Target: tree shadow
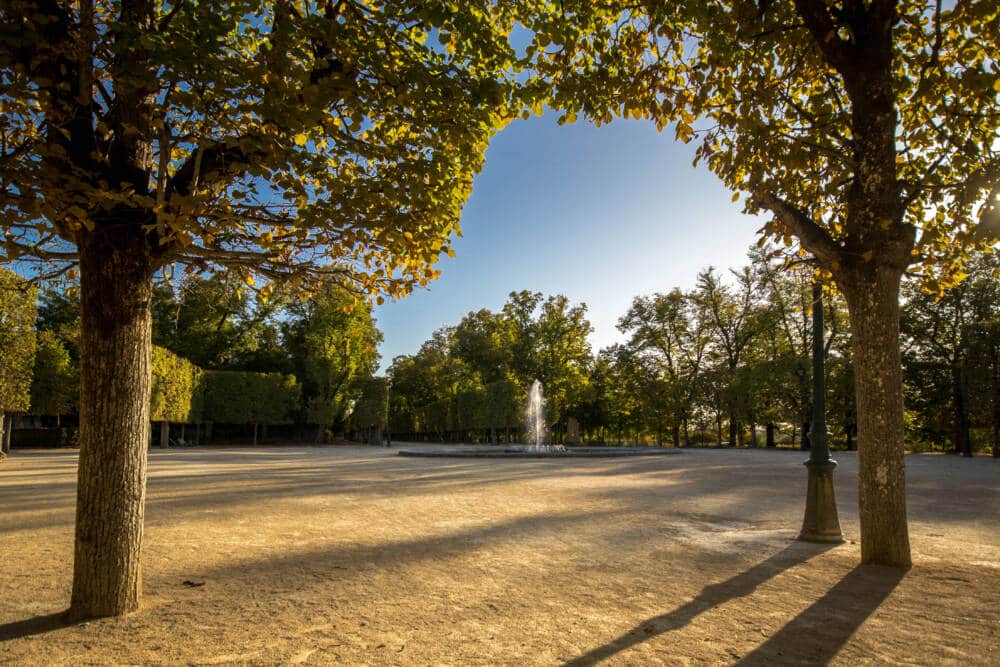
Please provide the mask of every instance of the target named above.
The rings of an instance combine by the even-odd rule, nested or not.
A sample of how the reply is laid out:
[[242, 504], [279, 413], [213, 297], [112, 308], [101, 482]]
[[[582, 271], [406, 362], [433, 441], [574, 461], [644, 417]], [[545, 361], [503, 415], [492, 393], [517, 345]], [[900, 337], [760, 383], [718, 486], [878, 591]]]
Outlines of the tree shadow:
[[77, 622], [69, 620], [66, 611], [38, 616], [28, 619], [0, 624], [0, 642], [44, 634], [56, 630], [76, 625]]
[[782, 663], [811, 664], [827, 664], [866, 620], [889, 596], [906, 574], [905, 569], [860, 564], [823, 596], [741, 660], [738, 664], [746, 666]]
[[759, 586], [791, 567], [803, 563], [835, 546], [831, 544], [815, 544], [795, 542], [746, 571], [720, 583], [707, 586], [692, 600], [667, 613], [644, 620], [632, 629], [609, 642], [590, 651], [566, 663], [567, 666], [591, 665], [611, 657], [627, 649], [664, 633], [682, 628], [704, 612], [732, 600], [749, 595]]

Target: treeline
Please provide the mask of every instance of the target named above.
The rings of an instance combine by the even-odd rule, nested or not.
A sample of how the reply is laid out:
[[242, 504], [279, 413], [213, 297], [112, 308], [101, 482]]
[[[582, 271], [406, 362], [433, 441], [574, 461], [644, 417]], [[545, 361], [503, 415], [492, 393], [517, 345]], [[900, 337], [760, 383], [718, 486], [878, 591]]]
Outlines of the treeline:
[[[317, 442], [354, 427], [349, 421], [352, 405], [364, 393], [364, 381], [372, 376], [378, 364], [377, 346], [382, 340], [369, 308], [342, 289], [331, 287], [302, 300], [283, 297], [280, 292], [261, 299], [247, 284], [225, 277], [189, 277], [176, 285], [160, 285], [154, 296], [151, 420], [160, 424], [160, 444], [169, 444], [171, 436], [184, 441], [204, 441], [212, 436], [212, 423], [247, 428], [226, 431], [229, 436], [258, 438], [260, 427], [284, 425], [286, 435]], [[72, 422], [78, 410], [80, 305], [74, 290], [45, 290], [40, 294], [10, 272], [0, 274], [0, 295], [5, 318], [0, 330], [0, 363], [11, 367], [0, 379], [0, 408], [5, 412], [53, 419], [58, 423]]]
[[[514, 292], [499, 312], [484, 310], [469, 313], [459, 324], [438, 330], [415, 354], [396, 357], [391, 366], [390, 420], [394, 432], [425, 439], [496, 439], [496, 429], [520, 426], [520, 411], [532, 379], [539, 379], [545, 388], [552, 441], [565, 442], [568, 433], [588, 442], [667, 444], [721, 443], [731, 446], [807, 446], [811, 419], [812, 269], [806, 265], [779, 266], [768, 248], [751, 250], [747, 266], [724, 273], [709, 267], [697, 276], [694, 288], [637, 297], [617, 325], [627, 340], [592, 354], [586, 339], [591, 330], [584, 304], [571, 304], [566, 297]], [[917, 449], [1000, 450], [1000, 335], [1000, 297], [996, 277], [1000, 262], [989, 254], [972, 260], [966, 280], [942, 295], [930, 295], [907, 283], [902, 304], [909, 446]], [[851, 338], [845, 303], [837, 293], [827, 292], [825, 300], [828, 427], [833, 445], [853, 450], [856, 433]], [[502, 398], [490, 397], [489, 388], [502, 385], [510, 392]]]

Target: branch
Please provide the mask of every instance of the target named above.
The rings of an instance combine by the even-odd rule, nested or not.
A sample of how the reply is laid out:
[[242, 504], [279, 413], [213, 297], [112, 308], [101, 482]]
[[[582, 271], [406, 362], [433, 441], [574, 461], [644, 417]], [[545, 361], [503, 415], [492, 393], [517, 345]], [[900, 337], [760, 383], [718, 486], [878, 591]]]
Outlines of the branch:
[[198, 184], [209, 184], [216, 183], [224, 177], [243, 171], [267, 154], [264, 150], [245, 151], [240, 145], [247, 138], [243, 138], [217, 142], [212, 145], [197, 149], [178, 169], [169, 182], [167, 188], [168, 193], [176, 193], [184, 196], [191, 195]]
[[808, 214], [777, 196], [768, 192], [752, 194], [751, 203], [755, 206], [771, 211], [779, 222], [790, 232], [799, 239], [804, 247], [829, 269], [840, 262], [841, 254], [841, 248], [826, 231], [815, 222]]
[[813, 37], [818, 47], [826, 60], [843, 75], [850, 66], [850, 59], [847, 50], [847, 43], [838, 36], [836, 24], [823, 0], [794, 0], [796, 11]]

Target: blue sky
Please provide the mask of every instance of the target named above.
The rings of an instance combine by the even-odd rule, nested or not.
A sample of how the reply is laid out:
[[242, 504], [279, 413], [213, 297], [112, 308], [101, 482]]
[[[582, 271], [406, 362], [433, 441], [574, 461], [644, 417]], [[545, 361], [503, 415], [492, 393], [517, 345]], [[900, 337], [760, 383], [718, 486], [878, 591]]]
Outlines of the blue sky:
[[524, 289], [568, 296], [573, 302], [585, 302], [594, 330], [590, 338], [594, 351], [623, 339], [614, 326], [636, 295], [692, 287], [697, 273], [708, 265], [724, 268], [741, 266], [763, 220], [740, 213], [742, 207], [705, 166], [692, 167], [693, 146], [675, 142], [670, 127], [660, 134], [649, 122], [619, 120], [600, 128], [584, 122], [558, 127], [555, 112], [512, 123], [494, 138], [462, 217], [463, 237], [454, 240], [455, 258], [441, 257], [442, 276], [425, 290], [419, 290], [404, 299], [377, 307], [375, 313], [385, 338], [381, 349], [383, 370], [397, 354], [413, 354], [437, 327], [456, 324], [471, 310], [500, 308], [511, 291]]

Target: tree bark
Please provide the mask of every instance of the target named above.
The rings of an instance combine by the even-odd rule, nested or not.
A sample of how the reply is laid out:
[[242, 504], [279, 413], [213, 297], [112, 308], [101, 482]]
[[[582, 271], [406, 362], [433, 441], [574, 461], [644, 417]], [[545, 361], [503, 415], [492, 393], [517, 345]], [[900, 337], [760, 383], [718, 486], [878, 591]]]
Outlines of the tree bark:
[[159, 446], [161, 448], [169, 448], [170, 444], [169, 443], [170, 426], [168, 421], [160, 421]]
[[119, 615], [139, 609], [141, 588], [140, 556], [144, 510], [147, 453], [149, 437], [151, 298], [154, 267], [146, 234], [138, 225], [123, 230], [121, 226], [98, 226], [94, 232], [81, 232], [78, 240], [82, 313], [81, 344], [80, 444], [72, 598], [69, 616], [74, 619]]
[[6, 413], [0, 412], [0, 452], [5, 454], [9, 453], [5, 437], [9, 420]]
[[10, 453], [12, 449], [12, 438], [16, 420], [18, 419], [16, 415], [8, 413], [6, 427], [3, 436], [3, 448], [6, 453]]
[[775, 434], [775, 425], [770, 422], [766, 424], [766, 447], [771, 448], [776, 447]]
[[853, 338], [859, 461], [859, 508], [861, 531], [862, 563], [909, 567], [911, 562], [906, 513], [903, 404], [899, 320], [899, 285], [902, 272], [895, 268], [882, 266], [873, 268], [841, 284], [848, 302]]

